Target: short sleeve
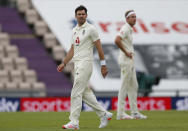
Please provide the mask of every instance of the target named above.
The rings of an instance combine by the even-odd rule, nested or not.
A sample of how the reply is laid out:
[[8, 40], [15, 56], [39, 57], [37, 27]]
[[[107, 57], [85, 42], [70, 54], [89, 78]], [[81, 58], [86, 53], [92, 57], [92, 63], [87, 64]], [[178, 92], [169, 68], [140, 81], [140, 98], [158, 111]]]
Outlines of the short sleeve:
[[124, 25], [120, 30], [117, 35], [119, 36], [123, 39], [125, 39], [127, 37], [128, 31], [128, 27], [127, 29]]
[[70, 41], [71, 43], [70, 42], [71, 45], [74, 44], [73, 36], [73, 32], [72, 32]]
[[93, 27], [91, 30], [91, 38], [93, 42], [97, 41], [99, 39], [99, 35], [96, 29]]

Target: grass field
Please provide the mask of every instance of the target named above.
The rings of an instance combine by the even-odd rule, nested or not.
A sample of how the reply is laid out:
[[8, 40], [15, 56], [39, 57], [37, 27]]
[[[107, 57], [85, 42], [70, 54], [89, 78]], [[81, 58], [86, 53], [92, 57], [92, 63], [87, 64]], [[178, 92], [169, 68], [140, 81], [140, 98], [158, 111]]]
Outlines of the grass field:
[[[143, 120], [116, 120], [116, 112], [112, 112], [114, 113], [113, 119], [110, 122], [108, 126], [106, 128], [100, 129], [98, 127], [100, 122], [99, 119], [94, 112], [83, 112], [81, 113], [80, 122], [80, 130], [91, 131], [96, 131], [100, 130], [107, 131], [188, 131], [188, 111], [146, 111], [142, 113], [147, 114], [148, 118], [149, 119]], [[37, 113], [31, 112], [18, 112], [14, 113], [2, 112], [0, 114], [0, 131], [62, 131], [61, 126], [62, 124], [66, 124], [70, 120], [68, 119], [69, 113], [67, 112], [35, 112]]]

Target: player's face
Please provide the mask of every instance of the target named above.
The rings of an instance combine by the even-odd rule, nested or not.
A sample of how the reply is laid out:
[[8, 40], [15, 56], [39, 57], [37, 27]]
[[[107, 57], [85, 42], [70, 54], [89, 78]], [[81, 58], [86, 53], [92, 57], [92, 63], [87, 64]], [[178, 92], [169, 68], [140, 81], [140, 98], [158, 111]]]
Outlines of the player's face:
[[86, 12], [84, 11], [86, 10], [78, 10], [76, 13], [75, 17], [77, 20], [79, 26], [85, 23], [87, 16]]
[[133, 27], [136, 23], [136, 16], [137, 15], [133, 14], [131, 15], [127, 18], [127, 22]]

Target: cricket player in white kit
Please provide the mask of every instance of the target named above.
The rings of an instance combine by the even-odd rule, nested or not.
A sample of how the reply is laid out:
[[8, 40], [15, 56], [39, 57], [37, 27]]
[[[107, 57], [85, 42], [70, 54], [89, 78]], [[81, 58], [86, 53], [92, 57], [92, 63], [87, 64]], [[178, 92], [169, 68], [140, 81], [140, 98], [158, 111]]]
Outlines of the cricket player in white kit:
[[78, 23], [77, 26], [73, 29], [72, 33], [71, 48], [62, 62], [58, 67], [57, 69], [60, 73], [61, 72], [69, 61], [73, 58], [74, 62], [74, 82], [71, 94], [71, 105], [70, 118], [69, 116], [70, 122], [67, 124], [62, 126], [63, 129], [79, 129], [79, 118], [82, 106], [82, 100], [96, 111], [97, 115], [101, 118], [101, 122], [99, 128], [103, 128], [107, 125], [109, 120], [111, 119], [113, 114], [107, 111], [98, 103], [96, 98], [91, 89], [89, 88], [88, 87], [88, 83], [90, 79], [92, 73], [93, 63], [93, 48], [95, 45], [98, 51], [101, 62], [101, 72], [104, 78], [107, 74], [108, 73], [105, 60], [103, 51], [97, 31], [94, 26], [86, 22], [87, 14], [87, 9], [83, 6], [81, 5], [75, 9], [75, 19], [76, 17]]
[[[132, 42], [133, 38], [132, 39], [133, 26], [135, 25], [136, 21], [136, 13], [132, 10], [130, 10], [125, 13], [126, 23], [123, 25], [115, 39], [116, 46], [117, 45], [120, 49], [119, 57], [118, 61], [120, 65], [121, 71], [121, 80], [122, 82], [121, 87], [118, 94], [118, 101], [117, 116], [117, 120], [128, 119], [145, 119], [148, 117], [140, 113], [139, 112], [137, 106], [137, 95], [138, 85], [136, 76], [136, 72], [134, 66], [134, 50]], [[131, 110], [131, 115], [126, 114], [125, 111], [125, 99], [128, 94], [128, 97]]]

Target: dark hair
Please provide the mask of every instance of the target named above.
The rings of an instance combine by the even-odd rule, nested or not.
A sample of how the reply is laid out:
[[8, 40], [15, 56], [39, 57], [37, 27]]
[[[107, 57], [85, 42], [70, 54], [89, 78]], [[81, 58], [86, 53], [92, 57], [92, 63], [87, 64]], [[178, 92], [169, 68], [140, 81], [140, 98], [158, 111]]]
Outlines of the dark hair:
[[85, 6], [81, 5], [79, 6], [75, 9], [75, 16], [77, 12], [77, 11], [81, 10], [85, 10], [86, 15], [87, 14], [87, 10]]
[[130, 12], [134, 12], [134, 10], [129, 10], [127, 11], [126, 11], [125, 15], [125, 19], [127, 16]]

